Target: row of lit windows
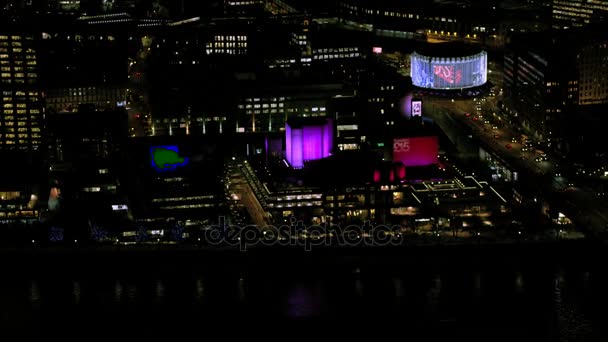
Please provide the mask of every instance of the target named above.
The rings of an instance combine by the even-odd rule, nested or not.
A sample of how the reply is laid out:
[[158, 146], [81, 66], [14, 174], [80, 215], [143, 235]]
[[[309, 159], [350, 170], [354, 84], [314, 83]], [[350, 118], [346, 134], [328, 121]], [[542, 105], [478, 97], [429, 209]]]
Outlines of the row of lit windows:
[[608, 3], [604, 0], [598, 0], [578, 1], [567, 0], [567, 1], [558, 0], [554, 0], [554, 5], [558, 7], [566, 6], [571, 7], [581, 7], [593, 9], [599, 9], [603, 10], [608, 11]]
[[[0, 35], [0, 41], [7, 40], [9, 40], [9, 38], [14, 41], [18, 41], [22, 40], [22, 37], [17, 35], [9, 36], [4, 35]], [[26, 36], [26, 40], [32, 40], [33, 38], [34, 37], [28, 36]]]
[[244, 48], [248, 47], [246, 42], [241, 42], [237, 43], [233, 42], [226, 43], [220, 42], [217, 42], [213, 43], [207, 43], [207, 48], [224, 48], [224, 47], [229, 48], [233, 48], [237, 47], [240, 48]]
[[359, 48], [357, 47], [345, 47], [343, 48], [331, 48], [315, 49], [314, 48], [313, 53], [325, 53], [344, 52], [355, 52], [359, 51]]
[[267, 102], [279, 102], [284, 101], [287, 99], [284, 97], [273, 97], [271, 98], [247, 98], [246, 97], [245, 102], [258, 102], [262, 101]]
[[[24, 94], [23, 96], [19, 96], [13, 97], [12, 96], [6, 97], [2, 97], [3, 102], [8, 103], [6, 102], [21, 101], [27, 101], [27, 98]], [[30, 98], [31, 102], [36, 102], [37, 100], [37, 98]]]
[[20, 127], [16, 131], [14, 127], [8, 126], [10, 127], [3, 127], [2, 130], [4, 132], [13, 134], [15, 131], [19, 133], [19, 136], [21, 139], [23, 134], [28, 135], [29, 132], [37, 132], [33, 134], [31, 136], [40, 137], [39, 131], [40, 132], [39, 128], [35, 131], [29, 128], [25, 127]]
[[313, 56], [313, 59], [316, 60], [330, 59], [347, 58], [353, 58], [358, 57], [361, 55], [358, 53], [352, 53], [348, 54], [329, 54], [317, 55]]
[[[10, 49], [7, 47], [3, 46], [2, 42], [1, 44], [0, 42], [0, 53], [7, 53], [11, 52], [21, 54], [23, 51], [24, 50], [20, 47], [12, 47], [12, 49]], [[29, 48], [26, 51], [26, 53], [31, 54], [35, 53], [35, 51], [33, 49]], [[6, 44], [7, 43], [3, 44], [6, 45]]]
[[[73, 39], [78, 42], [82, 41], [83, 37], [80, 35], [76, 35], [72, 36], [68, 34], [65, 38], [70, 41], [73, 37]], [[112, 36], [103, 37], [105, 36], [99, 36], [99, 40], [103, 40], [105, 39], [109, 41], [114, 41], [116, 37]], [[53, 39], [54, 37], [49, 34], [43, 31], [42, 35], [42, 39]], [[87, 37], [89, 41], [90, 40], [97, 40], [98, 38], [97, 36], [93, 35]], [[55, 37], [61, 39], [62, 37], [58, 35]]]
[[554, 15], [555, 14], [562, 14], [566, 15], [575, 16], [590, 17], [593, 13], [594, 11], [590, 9], [569, 7], [556, 6], [553, 10]]
[[[2, 93], [3, 96], [11, 96], [13, 95], [13, 91], [7, 90], [2, 91]], [[26, 91], [22, 91], [18, 90], [20, 91], [15, 91], [14, 94], [16, 96], [26, 96]], [[36, 91], [29, 91], [27, 94], [29, 94], [30, 97], [34, 97], [38, 96], [39, 93]]]
[[38, 77], [37, 73], [25, 73], [21, 72], [13, 73], [8, 73], [4, 72], [0, 74], [0, 76], [3, 78], [8, 78], [12, 77], [17, 78], [25, 78], [23, 77], [32, 78], [36, 78]]
[[202, 200], [206, 200], [213, 199], [216, 197], [212, 195], [206, 195], [204, 196], [198, 196], [184, 197], [164, 198], [156, 198], [151, 201], [155, 203], [162, 202], [172, 202], [187, 201]]
[[[8, 60], [10, 56], [8, 53], [4, 53], [0, 54], [0, 59]], [[34, 54], [26, 54], [24, 57], [29, 60], [35, 60], [36, 58]], [[14, 56], [15, 58], [20, 57], [18, 56]]]
[[85, 96], [93, 94], [97, 95], [101, 94], [106, 95], [120, 95], [124, 92], [120, 89], [116, 88], [107, 88], [103, 87], [97, 88], [89, 87], [87, 88], [68, 88], [56, 89], [51, 92], [51, 96]]
[[245, 113], [250, 115], [253, 114], [275, 114], [279, 113], [280, 114], [285, 112], [282, 110], [273, 109], [271, 110], [266, 109], [264, 110], [246, 110]]
[[[4, 74], [0, 79], [1, 79], [3, 83], [9, 83], [24, 84], [26, 80], [26, 78], [22, 77], [24, 76], [11, 78], [10, 76], [6, 76], [5, 78]], [[36, 82], [36, 77], [28, 77], [27, 79], [27, 83], [32, 84]]]
[[[273, 109], [271, 110], [247, 110], [246, 109], [245, 114], [249, 115], [256, 114], [285, 114], [285, 112], [290, 113], [299, 113], [299, 109], [295, 108], [290, 108], [285, 111]], [[317, 111], [319, 110], [311, 112], [313, 116], [324, 116], [326, 112], [322, 111]], [[305, 117], [309, 113], [308, 109], [306, 109], [303, 113]]]
[[[27, 121], [18, 121], [17, 124], [18, 127], [21, 127], [28, 126], [29, 122]], [[4, 123], [4, 126], [15, 126], [15, 122], [13, 121], [8, 121]], [[2, 122], [0, 119], [0, 124], [1, 126]]]
[[553, 17], [557, 19], [569, 19], [578, 17], [581, 18], [590, 18], [592, 11], [591, 11], [584, 13], [576, 13], [572, 11], [563, 11], [554, 9], [553, 12], [554, 16]]
[[4, 105], [3, 103], [3, 108], [13, 108], [13, 104], [16, 108], [27, 108], [27, 104], [25, 103], [15, 103], [17, 104], [9, 103], [5, 103]]
[[[3, 114], [7, 115], [16, 114], [27, 114], [27, 110], [25, 109], [18, 109], [16, 112], [12, 109], [4, 109], [3, 112]], [[37, 109], [30, 109], [29, 112], [31, 114], [38, 114], [41, 112]]]
[[[0, 60], [0, 65], [6, 66], [7, 65], [12, 65], [19, 66], [23, 64], [23, 61], [19, 60], [15, 60], [11, 62], [12, 61], [6, 60]], [[37, 63], [35, 59], [33, 60], [28, 60], [27, 62], [28, 70], [32, 70], [34, 69], [33, 67], [37, 65]]]
[[248, 104], [244, 106], [243, 105], [239, 105], [239, 108], [243, 109], [242, 108], [244, 107], [248, 109], [252, 108], [252, 107], [256, 109], [263, 108], [275, 108], [279, 107], [282, 108], [284, 107], [284, 103], [275, 103], [267, 104], [269, 103], [266, 103], [262, 104], [253, 104], [255, 105]]
[[[383, 11], [371, 9], [364, 9], [363, 7], [362, 12], [371, 15], [380, 15], [399, 18], [420, 19], [420, 17], [418, 14], [397, 12], [391, 11]], [[427, 20], [454, 23], [458, 21], [455, 19], [443, 17], [423, 17]], [[350, 9], [352, 15], [352, 11], [359, 11], [357, 6], [344, 5], [343, 7]]]
[[27, 67], [25, 71], [24, 68], [25, 67], [17, 66], [12, 66], [14, 67], [6, 66], [2, 66], [1, 68], [0, 66], [0, 71], [5, 73], [8, 72], [22, 72], [26, 71], [31, 72], [37, 71], [35, 67]]
[[206, 49], [206, 53], [209, 55], [214, 54], [222, 54], [237, 55], [246, 54], [247, 52], [246, 50], [242, 49], [229, 49], [220, 48], [216, 49]]
[[[4, 134], [4, 138], [9, 139], [13, 139], [17, 138], [22, 139], [26, 139], [30, 137], [30, 135], [26, 133], [22, 133], [18, 134], [8, 133], [10, 134]], [[40, 134], [32, 134], [31, 137], [34, 138], [41, 138]]]
[[190, 209], [207, 208], [211, 208], [215, 207], [215, 204], [192, 204], [188, 205], [170, 206], [161, 207], [160, 209], [163, 210], [167, 210], [186, 209]]
[[247, 1], [228, 1], [228, 5], [231, 6], [243, 6], [254, 5], [258, 5], [263, 3], [263, 0], [249, 0]]
[[216, 35], [214, 40], [217, 42], [226, 41], [247, 41], [247, 36], [228, 36]]
[[[315, 112], [324, 112], [326, 111], [326, 107], [311, 107], [309, 110], [306, 106], [303, 110], [305, 112], [310, 112], [308, 111]], [[268, 113], [268, 109], [264, 109], [263, 111], [262, 109], [262, 113]], [[277, 109], [273, 109], [272, 108], [271, 113], [275, 113]], [[239, 105], [239, 109], [243, 109], [243, 105]], [[246, 110], [247, 114], [252, 112], [251, 110]], [[255, 109], [254, 113], [259, 113], [260, 111]], [[293, 108], [289, 108], [291, 109], [288, 109], [288, 112], [293, 110]], [[250, 105], [248, 105], [247, 108], [248, 109], [250, 109]], [[282, 107], [284, 106], [279, 106]], [[258, 108], [260, 107], [255, 107]], [[266, 108], [268, 107], [263, 107]]]
[[[38, 145], [42, 142], [41, 141], [36, 139], [24, 140], [23, 139], [19, 140], [4, 140], [0, 139], [0, 145], [3, 144], [8, 145], [26, 145], [30, 144], [34, 146]], [[23, 149], [27, 148], [24, 146]]]

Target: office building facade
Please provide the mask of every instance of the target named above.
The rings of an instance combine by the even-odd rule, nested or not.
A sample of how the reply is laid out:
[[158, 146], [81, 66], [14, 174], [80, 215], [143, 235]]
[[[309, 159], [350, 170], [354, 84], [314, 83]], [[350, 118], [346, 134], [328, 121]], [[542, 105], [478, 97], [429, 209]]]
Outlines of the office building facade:
[[552, 5], [552, 16], [553, 22], [552, 27], [562, 29], [581, 27], [593, 23], [597, 23], [605, 20], [608, 13], [608, 0], [553, 0]]
[[13, 33], [13, 34], [0, 33], [0, 90], [1, 94], [0, 101], [1, 112], [0, 119], [0, 150], [36, 151], [41, 143], [42, 135], [41, 131], [42, 127], [43, 109], [41, 94], [38, 88], [38, 58], [36, 48], [36, 41], [33, 35]]

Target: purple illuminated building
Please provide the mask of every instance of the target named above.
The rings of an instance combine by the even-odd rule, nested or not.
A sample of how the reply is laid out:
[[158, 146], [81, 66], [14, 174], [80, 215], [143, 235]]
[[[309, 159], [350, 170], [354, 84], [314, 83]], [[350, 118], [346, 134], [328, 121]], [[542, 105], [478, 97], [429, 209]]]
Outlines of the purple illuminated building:
[[327, 118], [298, 118], [289, 120], [286, 124], [286, 159], [293, 168], [303, 168], [305, 162], [320, 159], [330, 156], [333, 145], [333, 123], [331, 119]]

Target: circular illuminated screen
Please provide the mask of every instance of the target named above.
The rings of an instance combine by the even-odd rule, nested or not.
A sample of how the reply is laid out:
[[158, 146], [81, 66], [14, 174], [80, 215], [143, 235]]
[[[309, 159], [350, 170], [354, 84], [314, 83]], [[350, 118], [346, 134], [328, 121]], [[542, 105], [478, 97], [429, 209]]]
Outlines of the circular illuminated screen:
[[411, 75], [413, 84], [418, 87], [434, 89], [456, 89], [476, 87], [485, 84], [487, 80], [487, 53], [483, 51], [475, 55], [464, 57], [434, 57], [424, 56], [414, 52], [411, 56]]

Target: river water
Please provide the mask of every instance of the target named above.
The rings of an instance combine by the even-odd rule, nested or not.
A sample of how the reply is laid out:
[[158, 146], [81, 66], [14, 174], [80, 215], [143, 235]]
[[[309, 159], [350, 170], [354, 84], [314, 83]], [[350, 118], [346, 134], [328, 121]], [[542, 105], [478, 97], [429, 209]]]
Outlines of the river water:
[[308, 262], [290, 261], [270, 255], [256, 258], [255, 262], [223, 262], [220, 254], [196, 259], [179, 256], [180, 262], [141, 257], [127, 264], [98, 260], [90, 266], [63, 267], [54, 262], [65, 262], [69, 257], [56, 259], [30, 271], [5, 271], [0, 284], [0, 327], [29, 337], [53, 333], [60, 335], [77, 330], [117, 333], [125, 331], [136, 334], [154, 331], [169, 333], [210, 329], [218, 322], [248, 322], [263, 326], [290, 324], [311, 326], [333, 322], [348, 322], [345, 329], [372, 325], [383, 331], [415, 331], [460, 338], [495, 338], [570, 341], [607, 341], [608, 271], [602, 267], [549, 261], [502, 263], [471, 263], [467, 262], [433, 263], [401, 262], [392, 257], [371, 262], [364, 257], [327, 259], [325, 255]]

